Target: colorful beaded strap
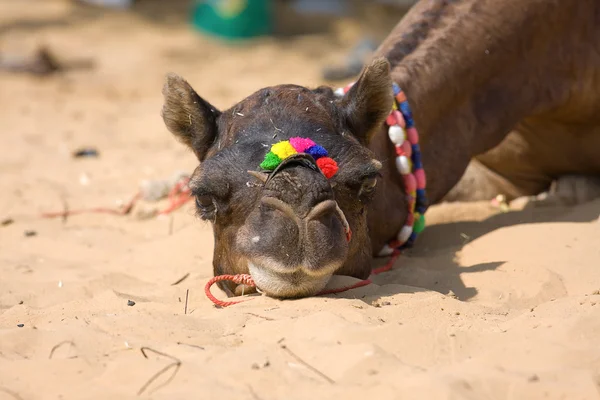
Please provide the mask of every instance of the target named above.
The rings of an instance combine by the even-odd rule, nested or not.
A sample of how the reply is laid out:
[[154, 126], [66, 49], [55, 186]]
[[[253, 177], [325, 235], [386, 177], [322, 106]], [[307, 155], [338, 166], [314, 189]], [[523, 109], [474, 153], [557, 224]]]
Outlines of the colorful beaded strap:
[[[401, 229], [396, 238], [380, 251], [379, 256], [388, 256], [399, 250], [412, 246], [418, 235], [425, 228], [425, 218], [424, 214], [427, 209], [426, 184], [426, 175], [422, 165], [418, 131], [415, 126], [410, 106], [404, 93], [397, 84], [393, 83], [394, 102], [391, 113], [385, 121], [388, 128], [388, 135], [396, 150], [396, 166], [403, 179], [408, 203], [408, 215], [404, 225]], [[341, 96], [345, 95], [354, 83], [336, 90], [336, 95]]]
[[272, 171], [280, 165], [283, 160], [295, 154], [301, 153], [305, 153], [311, 156], [315, 160], [317, 165], [323, 174], [329, 179], [337, 173], [338, 167], [336, 161], [329, 157], [326, 149], [319, 145], [309, 138], [293, 137], [288, 140], [279, 142], [272, 145], [270, 150], [266, 155], [259, 167], [265, 170]]

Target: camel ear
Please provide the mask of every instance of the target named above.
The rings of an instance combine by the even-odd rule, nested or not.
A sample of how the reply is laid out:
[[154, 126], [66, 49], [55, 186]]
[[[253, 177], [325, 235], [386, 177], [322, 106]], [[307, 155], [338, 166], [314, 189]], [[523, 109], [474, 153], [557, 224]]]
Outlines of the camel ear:
[[161, 114], [166, 126], [175, 137], [193, 150], [200, 161], [204, 159], [208, 150], [217, 137], [218, 131], [216, 120], [220, 114], [218, 110], [200, 97], [183, 78], [175, 74], [168, 74], [163, 89], [164, 103]]
[[341, 103], [342, 108], [347, 122], [352, 133], [364, 144], [368, 144], [372, 135], [383, 123], [392, 109], [393, 101], [393, 94], [392, 81], [390, 73], [390, 65], [387, 59], [382, 57], [374, 59], [371, 64], [363, 70], [358, 80], [344, 96]]

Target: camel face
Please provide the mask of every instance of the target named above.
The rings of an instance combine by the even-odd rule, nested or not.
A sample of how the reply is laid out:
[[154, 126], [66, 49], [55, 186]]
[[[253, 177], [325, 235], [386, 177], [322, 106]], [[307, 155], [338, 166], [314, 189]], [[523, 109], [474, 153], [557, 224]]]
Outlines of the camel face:
[[[323, 87], [313, 90], [291, 84], [262, 89], [226, 111], [221, 112], [198, 96], [187, 82], [175, 75], [170, 75], [164, 88], [163, 118], [170, 131], [194, 151], [200, 162], [191, 179], [190, 186], [195, 196], [198, 213], [201, 218], [212, 222], [215, 236], [214, 275], [251, 273], [260, 290], [271, 296], [288, 298], [314, 295], [320, 291], [335, 272], [366, 278], [370, 273], [371, 247], [367, 225], [367, 208], [374, 195], [381, 165], [367, 147], [371, 133], [379, 127], [391, 109], [392, 97], [389, 64], [383, 60], [376, 60], [343, 99], [338, 99], [330, 88]], [[338, 166], [337, 173], [329, 178], [322, 171], [308, 149], [285, 159], [272, 171], [259, 167], [273, 144], [299, 137], [310, 140], [325, 149]], [[222, 287], [231, 294], [237, 293], [234, 285]]]

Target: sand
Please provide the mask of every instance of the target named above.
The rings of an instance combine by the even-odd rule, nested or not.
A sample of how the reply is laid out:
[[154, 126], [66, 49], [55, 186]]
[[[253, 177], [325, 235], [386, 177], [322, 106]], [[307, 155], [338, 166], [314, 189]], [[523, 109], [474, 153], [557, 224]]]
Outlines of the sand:
[[[0, 73], [0, 218], [12, 218], [14, 223], [0, 227], [0, 399], [259, 399], [600, 399], [600, 221], [600, 201], [569, 208], [537, 207], [504, 213], [487, 203], [438, 205], [429, 211], [430, 224], [414, 249], [401, 257], [392, 271], [375, 277], [372, 285], [337, 295], [286, 302], [262, 297], [224, 309], [217, 309], [204, 297], [203, 286], [212, 275], [212, 234], [210, 226], [196, 219], [191, 203], [165, 218], [139, 219], [138, 211], [155, 204], [140, 204], [129, 216], [83, 215], [62, 219], [40, 219], [40, 212], [96, 206], [114, 207], [132, 197], [143, 179], [164, 179], [179, 171], [192, 171], [195, 157], [170, 137], [159, 116], [163, 75], [172, 70], [186, 77], [202, 95], [219, 107], [226, 107], [262, 86], [286, 82], [313, 85], [320, 84], [320, 68], [342, 50], [334, 40], [319, 35], [257, 42], [248, 46], [228, 47], [196, 35], [174, 17], [165, 22], [138, 15], [82, 11], [63, 1], [0, 2], [0, 52], [26, 53], [43, 41], [64, 61], [92, 60], [93, 69], [79, 68], [47, 79]], [[70, 153], [83, 146], [95, 146], [101, 157], [75, 160]], [[349, 278], [339, 278], [333, 284], [355, 282]]]

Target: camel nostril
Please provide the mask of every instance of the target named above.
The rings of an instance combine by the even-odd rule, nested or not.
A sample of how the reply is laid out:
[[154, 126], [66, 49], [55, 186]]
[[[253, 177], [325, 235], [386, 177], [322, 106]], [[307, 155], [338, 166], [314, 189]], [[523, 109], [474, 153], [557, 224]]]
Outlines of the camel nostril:
[[300, 220], [296, 214], [292, 207], [283, 201], [273, 197], [265, 197], [261, 199], [261, 204], [271, 207], [280, 211], [285, 215], [299, 224]]
[[319, 203], [310, 211], [306, 217], [307, 222], [308, 221], [319, 218], [321, 216], [327, 213], [332, 213], [336, 211], [336, 207], [337, 205], [335, 201], [331, 200], [326, 200]]

